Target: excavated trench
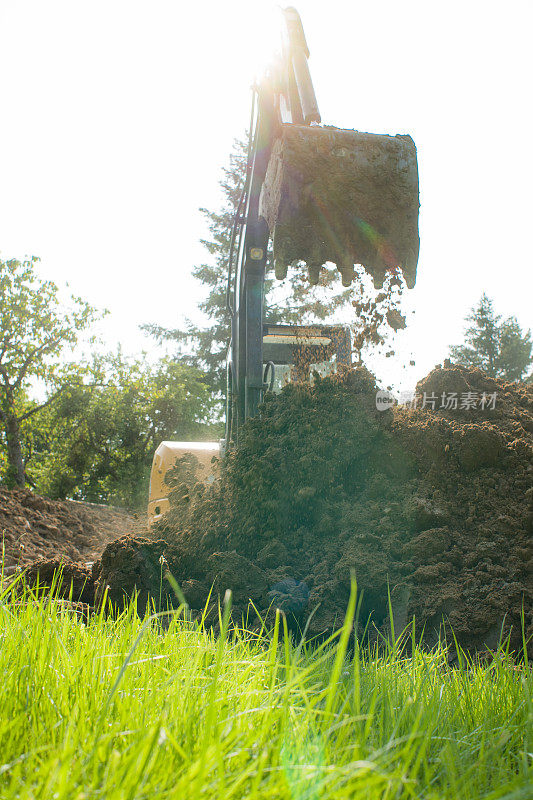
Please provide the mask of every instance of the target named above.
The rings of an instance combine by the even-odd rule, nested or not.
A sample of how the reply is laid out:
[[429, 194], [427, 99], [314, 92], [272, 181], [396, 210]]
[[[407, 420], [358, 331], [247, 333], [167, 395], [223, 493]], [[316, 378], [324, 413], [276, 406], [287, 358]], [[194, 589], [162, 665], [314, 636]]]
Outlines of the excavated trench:
[[268, 396], [260, 415], [246, 424], [240, 447], [226, 459], [219, 482], [209, 489], [194, 483], [186, 460], [175, 469], [172, 508], [151, 537], [126, 537], [108, 545], [94, 573], [97, 598], [106, 590], [111, 601], [120, 605], [136, 589], [141, 610], [150, 595], [164, 604], [177, 602], [164, 575], [170, 569], [194, 613], [201, 612], [213, 587], [212, 605], [231, 588], [235, 619], [247, 614], [252, 625], [256, 612], [249, 613], [249, 601], [267, 620], [276, 606], [284, 610], [293, 628], [302, 629], [308, 621], [308, 636], [325, 635], [342, 621], [350, 592], [350, 573], [354, 570], [362, 597], [360, 623], [372, 633], [389, 625], [388, 605], [390, 592], [396, 631], [414, 619], [428, 646], [435, 642], [444, 623], [450, 624], [462, 647], [477, 651], [495, 647], [501, 635], [510, 635], [512, 649], [520, 649], [522, 608], [529, 636], [532, 632], [532, 572], [533, 492], [532, 485], [533, 390], [522, 384], [499, 383], [477, 370], [451, 367], [435, 369], [417, 388], [421, 398], [426, 395], [426, 408], [376, 410], [376, 383], [363, 367], [307, 385], [289, 385], [278, 395]]

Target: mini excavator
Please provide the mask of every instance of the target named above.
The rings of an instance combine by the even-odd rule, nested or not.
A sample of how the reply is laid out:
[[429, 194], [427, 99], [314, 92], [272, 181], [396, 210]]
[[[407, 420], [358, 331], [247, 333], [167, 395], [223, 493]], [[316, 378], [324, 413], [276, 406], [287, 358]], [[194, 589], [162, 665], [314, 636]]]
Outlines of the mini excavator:
[[414, 285], [418, 255], [418, 179], [416, 149], [410, 136], [385, 136], [323, 126], [308, 66], [309, 51], [298, 12], [292, 7], [282, 10], [281, 48], [276, 60], [253, 91], [246, 174], [231, 233], [227, 281], [226, 304], [232, 327], [228, 352], [225, 438], [220, 442], [162, 442], [154, 456], [150, 482], [148, 514], [150, 524], [160, 519], [169, 507], [170, 486], [165, 483], [166, 473], [182, 458], [193, 459], [197, 479], [207, 484], [215, 480], [217, 459], [237, 444], [244, 422], [257, 414], [265, 392], [278, 390], [285, 381], [308, 379], [311, 370], [351, 364], [351, 342], [349, 328], [329, 325], [294, 326], [266, 324], [264, 317], [264, 287], [267, 264], [272, 258], [276, 279], [284, 280], [289, 267], [307, 267], [310, 284], [318, 284], [321, 266], [327, 262], [336, 264], [345, 287], [354, 279], [354, 264], [363, 264], [379, 287], [387, 271], [401, 269], [408, 286]]

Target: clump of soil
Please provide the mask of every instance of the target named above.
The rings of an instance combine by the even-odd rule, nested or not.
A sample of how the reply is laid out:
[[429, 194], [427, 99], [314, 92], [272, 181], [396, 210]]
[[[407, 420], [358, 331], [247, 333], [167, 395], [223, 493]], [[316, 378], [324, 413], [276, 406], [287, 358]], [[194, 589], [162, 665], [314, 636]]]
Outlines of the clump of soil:
[[164, 603], [177, 601], [163, 576], [167, 569], [175, 576], [192, 609], [202, 609], [213, 586], [215, 598], [231, 588], [236, 615], [245, 614], [250, 599], [265, 617], [277, 605], [302, 629], [313, 610], [308, 635], [322, 635], [341, 623], [350, 593], [350, 570], [355, 571], [362, 599], [361, 622], [371, 621], [378, 628], [388, 626], [388, 595], [390, 589], [396, 628], [405, 626], [413, 616], [428, 645], [436, 640], [443, 617], [449, 621], [462, 646], [472, 650], [495, 646], [501, 633], [511, 633], [511, 646], [520, 648], [520, 617], [523, 602], [527, 625], [531, 626], [531, 533], [533, 529], [532, 469], [533, 391], [525, 386], [496, 382], [477, 370], [451, 367], [435, 369], [417, 388], [426, 397], [468, 393], [497, 393], [495, 408], [449, 409], [432, 408], [376, 410], [374, 379], [363, 367], [309, 384], [290, 384], [278, 395], [267, 396], [260, 415], [246, 424], [239, 447], [227, 457], [218, 483], [208, 489], [199, 485], [192, 488], [185, 473], [182, 492], [177, 485], [172, 509], [157, 528], [158, 540], [124, 538], [105, 549], [96, 586], [100, 597], [106, 587], [116, 604], [137, 587], [142, 605], [150, 594]]
[[86, 606], [94, 606], [94, 586], [93, 569], [84, 563], [70, 561], [58, 558], [39, 559], [28, 566], [24, 571], [24, 581], [27, 586], [36, 587], [47, 591], [53, 588], [55, 597], [75, 603], [80, 603]]
[[63, 560], [83, 563], [97, 560], [107, 544], [128, 533], [138, 533], [142, 527], [140, 522], [124, 511], [94, 504], [81, 502], [49, 500], [25, 489], [10, 490], [0, 487], [0, 534], [4, 551], [4, 567], [8, 569], [21, 565], [26, 565], [40, 559], [48, 560], [63, 556]]

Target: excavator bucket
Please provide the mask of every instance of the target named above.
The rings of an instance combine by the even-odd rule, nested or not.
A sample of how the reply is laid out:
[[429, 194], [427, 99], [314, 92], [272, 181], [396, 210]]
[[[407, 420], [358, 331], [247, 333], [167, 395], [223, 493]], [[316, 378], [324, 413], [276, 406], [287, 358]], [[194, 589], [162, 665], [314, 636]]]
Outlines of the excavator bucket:
[[338, 266], [344, 286], [349, 286], [354, 276], [354, 264], [362, 264], [371, 275], [376, 287], [381, 287], [387, 270], [400, 268], [410, 289], [415, 285], [419, 246], [418, 222], [419, 196], [416, 148], [410, 136], [373, 134], [324, 126], [282, 124], [280, 135], [274, 143], [260, 199], [260, 213], [267, 221], [273, 240], [273, 251], [276, 277], [283, 279], [289, 266], [295, 262], [306, 262], [311, 283], [318, 283], [320, 266], [330, 261]]

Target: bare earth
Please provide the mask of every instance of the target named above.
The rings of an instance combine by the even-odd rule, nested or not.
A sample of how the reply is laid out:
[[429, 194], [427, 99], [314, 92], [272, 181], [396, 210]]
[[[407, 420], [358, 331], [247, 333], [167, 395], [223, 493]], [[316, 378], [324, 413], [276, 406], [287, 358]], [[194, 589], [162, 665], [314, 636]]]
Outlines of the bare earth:
[[40, 559], [66, 558], [72, 561], [85, 563], [97, 560], [107, 545], [122, 536], [140, 534], [144, 530], [145, 520], [136, 518], [124, 511], [115, 508], [82, 502], [50, 500], [39, 496], [28, 490], [9, 490], [0, 486], [0, 531], [4, 553], [4, 567], [10, 572], [14, 568], [28, 564]]

